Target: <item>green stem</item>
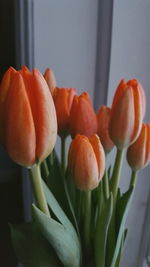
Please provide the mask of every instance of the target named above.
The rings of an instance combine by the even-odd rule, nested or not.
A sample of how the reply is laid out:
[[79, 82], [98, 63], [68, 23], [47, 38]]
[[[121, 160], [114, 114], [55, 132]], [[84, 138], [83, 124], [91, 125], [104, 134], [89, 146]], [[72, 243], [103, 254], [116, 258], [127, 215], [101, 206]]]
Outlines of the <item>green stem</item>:
[[30, 170], [31, 174], [30, 178], [31, 177], [32, 186], [36, 202], [37, 202], [37, 205], [40, 210], [48, 216], [50, 217], [50, 215], [46, 200], [43, 189], [42, 182], [41, 174], [39, 165], [37, 164], [38, 165], [34, 165]]
[[120, 177], [121, 170], [123, 158], [123, 154], [124, 150], [121, 150], [117, 149], [116, 160], [115, 158], [115, 163], [112, 176], [111, 181], [111, 190], [113, 194], [114, 203], [116, 202], [117, 192], [118, 192], [118, 188]]
[[85, 191], [85, 213], [84, 220], [85, 224], [84, 231], [84, 235], [85, 241], [86, 251], [89, 252], [90, 248], [90, 235], [91, 219], [91, 191], [87, 191], [86, 193]]
[[98, 216], [100, 216], [100, 214], [102, 211], [104, 203], [103, 187], [103, 182], [101, 179], [101, 183], [100, 181], [99, 185], [97, 189], [98, 191]]
[[46, 158], [43, 162], [44, 172], [45, 172], [45, 176], [48, 177], [49, 173], [48, 164], [47, 166]]
[[130, 183], [130, 187], [129, 185], [130, 189], [132, 185], [134, 188], [137, 182], [137, 171], [132, 171]]
[[104, 185], [104, 189], [105, 199], [107, 200], [109, 197], [109, 184], [107, 170], [105, 170], [105, 173], [103, 179]]
[[118, 189], [120, 177], [121, 170], [123, 158], [123, 150], [121, 150], [117, 149], [117, 152], [114, 167], [112, 176], [111, 181], [111, 189], [113, 196], [113, 211], [111, 221], [109, 226], [108, 239], [107, 252], [108, 250], [107, 261], [107, 266], [110, 266], [114, 252], [115, 247], [116, 243], [116, 216], [116, 202]]
[[61, 167], [62, 165], [63, 179], [65, 177], [66, 163], [66, 137], [61, 137]]

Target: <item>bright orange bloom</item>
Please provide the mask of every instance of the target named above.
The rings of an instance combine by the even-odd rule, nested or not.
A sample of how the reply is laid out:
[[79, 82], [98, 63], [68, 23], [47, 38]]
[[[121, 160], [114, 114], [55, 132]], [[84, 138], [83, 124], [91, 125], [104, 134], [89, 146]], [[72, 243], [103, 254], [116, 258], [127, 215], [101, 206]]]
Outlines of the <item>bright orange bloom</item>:
[[70, 112], [72, 105], [73, 99], [76, 94], [76, 93], [75, 89], [71, 88], [72, 89], [60, 88], [55, 88], [53, 95], [53, 98], [56, 110], [58, 125], [58, 131], [59, 135], [65, 135], [69, 134], [69, 126]]
[[[9, 69], [4, 76], [0, 89], [0, 107], [1, 129], [1, 133], [4, 145], [12, 159], [19, 164], [26, 166], [31, 166], [38, 161], [41, 161], [49, 155], [54, 147], [56, 141], [57, 131], [57, 124], [55, 108], [51, 94], [45, 80], [40, 72], [35, 69], [31, 72], [24, 66], [20, 71], [16, 71]], [[3, 86], [7, 84], [9, 85], [7, 87]], [[11, 74], [11, 80], [10, 77], [10, 72]]]
[[45, 70], [44, 77], [49, 87], [51, 94], [53, 95], [54, 90], [56, 87], [56, 81], [54, 73], [52, 69], [50, 68], [48, 68]]
[[133, 170], [138, 170], [142, 168], [143, 168], [150, 163], [150, 124], [143, 124], [141, 132], [137, 140], [128, 148], [127, 155], [127, 159], [130, 166]]
[[93, 108], [92, 105], [89, 94], [85, 92], [79, 96], [75, 96], [73, 102], [70, 115], [70, 132], [72, 137], [74, 138], [76, 134], [82, 134], [88, 137], [89, 137], [94, 134], [97, 133], [97, 118]]
[[127, 147], [134, 142], [138, 137], [139, 136], [142, 125], [143, 118], [145, 113], [145, 96], [144, 91], [142, 87], [138, 81], [134, 79], [127, 82], [127, 84], [123, 79], [120, 83], [117, 89], [113, 100], [112, 107], [109, 131], [110, 136], [115, 145], [120, 149]]
[[99, 110], [97, 116], [98, 124], [98, 128], [97, 132], [106, 153], [109, 153], [112, 149], [114, 145], [111, 139], [110, 140], [109, 131], [109, 124], [111, 113], [111, 108], [110, 108], [106, 106], [102, 106]]
[[68, 165], [74, 182], [77, 187], [78, 188], [85, 191], [91, 190], [97, 187], [99, 183], [103, 176], [105, 169], [105, 154], [102, 146], [100, 140], [97, 135], [94, 135], [89, 138], [85, 136], [81, 135], [76, 135], [75, 140], [74, 138], [70, 146], [68, 160]]

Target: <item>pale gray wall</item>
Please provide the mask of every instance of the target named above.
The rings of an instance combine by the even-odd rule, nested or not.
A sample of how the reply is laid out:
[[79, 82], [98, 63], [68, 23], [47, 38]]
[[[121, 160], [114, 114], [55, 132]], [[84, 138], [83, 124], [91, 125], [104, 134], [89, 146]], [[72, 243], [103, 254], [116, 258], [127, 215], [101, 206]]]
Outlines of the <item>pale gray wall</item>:
[[54, 70], [59, 88], [60, 87], [73, 87], [77, 89], [80, 94], [83, 90], [87, 90], [93, 96], [95, 81], [96, 50], [97, 38], [96, 40], [97, 32], [97, 16], [98, 0], [90, 1], [92, 0], [60, 0], [62, 1], [54, 0], [34, 0], [34, 18], [35, 22], [34, 26], [35, 46], [35, 65], [43, 72], [46, 67], [50, 67]]
[[[108, 102], [110, 106], [113, 94], [121, 78], [129, 79], [134, 78], [139, 79], [145, 89], [147, 101], [147, 108], [145, 120], [146, 123], [150, 122], [150, 0], [114, 0], [113, 21], [112, 40], [109, 85]], [[143, 226], [145, 213], [149, 190], [150, 190], [150, 166], [139, 172], [139, 179], [128, 222], [129, 232], [121, 267], [141, 267], [143, 263], [139, 262], [139, 257], [144, 246], [141, 242], [141, 239], [143, 235]], [[126, 188], [128, 184], [128, 180], [130, 176], [130, 171], [126, 164], [123, 174], [121, 182], [123, 188]], [[147, 225], [149, 229], [150, 220]], [[148, 236], [148, 228], [146, 232]], [[115, 157], [113, 153], [112, 158]]]

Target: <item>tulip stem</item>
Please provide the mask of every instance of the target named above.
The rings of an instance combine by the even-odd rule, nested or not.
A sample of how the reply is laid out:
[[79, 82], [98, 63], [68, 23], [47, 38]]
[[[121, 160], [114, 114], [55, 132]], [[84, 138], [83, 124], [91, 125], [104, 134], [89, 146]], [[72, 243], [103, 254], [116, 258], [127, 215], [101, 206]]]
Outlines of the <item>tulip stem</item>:
[[90, 235], [91, 219], [91, 191], [86, 191], [88, 192], [85, 192], [85, 210], [84, 223], [85, 221], [84, 233], [85, 243], [86, 249], [87, 255], [90, 249]]
[[107, 265], [110, 266], [111, 262], [113, 257], [116, 239], [116, 235], [115, 231], [116, 227], [116, 202], [118, 190], [118, 188], [120, 177], [121, 170], [123, 158], [123, 150], [119, 150], [118, 148], [117, 152], [114, 167], [112, 176], [110, 186], [111, 184], [111, 191], [113, 195], [113, 211], [110, 224], [109, 226], [108, 239], [108, 250]]
[[137, 171], [132, 171], [131, 177], [130, 186], [129, 186], [131, 189], [131, 186], [135, 187], [137, 182]]
[[103, 179], [104, 187], [105, 199], [107, 200], [109, 197], [109, 187], [108, 174], [106, 169], [105, 172]]
[[34, 194], [34, 195], [38, 208], [44, 213], [48, 216], [50, 217], [50, 213], [48, 207], [45, 196], [42, 184], [42, 180], [41, 175], [40, 168], [39, 164], [34, 165], [30, 170], [31, 174], [30, 178], [31, 176], [31, 181]]
[[111, 190], [113, 194], [114, 203], [116, 202], [117, 192], [118, 192], [118, 188], [120, 177], [121, 170], [123, 159], [123, 154], [124, 150], [121, 150], [117, 149], [117, 151], [114, 167], [112, 176], [111, 181]]
[[63, 175], [63, 179], [65, 175], [66, 165], [66, 137], [61, 137], [61, 163]]

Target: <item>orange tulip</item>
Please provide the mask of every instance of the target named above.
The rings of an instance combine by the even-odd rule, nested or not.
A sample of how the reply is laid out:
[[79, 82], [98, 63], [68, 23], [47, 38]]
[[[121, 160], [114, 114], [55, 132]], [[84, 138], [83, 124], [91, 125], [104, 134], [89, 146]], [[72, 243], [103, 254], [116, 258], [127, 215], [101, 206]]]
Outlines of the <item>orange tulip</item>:
[[98, 125], [98, 132], [97, 130], [98, 136], [99, 136], [104, 149], [106, 153], [109, 153], [112, 149], [114, 145], [111, 139], [110, 140], [109, 131], [109, 123], [111, 114], [111, 110], [110, 108], [106, 106], [102, 106], [99, 110], [97, 115]]
[[53, 95], [53, 98], [56, 110], [58, 125], [58, 131], [59, 135], [67, 135], [69, 132], [69, 126], [70, 112], [74, 96], [76, 95], [76, 93], [75, 89], [72, 88], [68, 90], [69, 89], [63, 88], [55, 88]]
[[146, 124], [143, 124], [141, 132], [137, 140], [128, 148], [127, 155], [127, 159], [130, 166], [134, 171], [138, 170], [142, 168], [143, 168], [150, 163], [150, 124], [144, 125]]
[[80, 135], [76, 135], [75, 140], [74, 138], [70, 146], [68, 160], [68, 166], [75, 184], [79, 189], [86, 191], [91, 190], [97, 187], [100, 181], [103, 176], [105, 169], [105, 154], [102, 146], [100, 140], [97, 135], [93, 135], [92, 137], [88, 138], [86, 136]]
[[54, 90], [56, 87], [56, 81], [54, 73], [52, 69], [50, 68], [48, 68], [45, 70], [44, 77], [49, 87], [51, 94], [53, 95]]
[[97, 120], [96, 115], [92, 106], [92, 105], [89, 94], [85, 92], [79, 96], [75, 96], [73, 102], [70, 115], [70, 132], [72, 137], [75, 137], [76, 134], [82, 134], [87, 136], [88, 137], [89, 137], [94, 134], [97, 133]]
[[[9, 69], [4, 76], [0, 89], [0, 107], [1, 129], [1, 133], [4, 141], [3, 143], [9, 154], [12, 159], [19, 164], [26, 166], [31, 166], [38, 161], [41, 161], [50, 154], [56, 142], [57, 130], [56, 112], [52, 98], [45, 80], [40, 72], [35, 69], [31, 72], [24, 66], [20, 71], [16, 71]], [[7, 89], [4, 85], [8, 84]], [[10, 72], [11, 74], [11, 80], [10, 77]]]
[[134, 142], [138, 137], [139, 136], [142, 125], [142, 121], [145, 113], [145, 96], [143, 88], [137, 80], [131, 80], [126, 83], [123, 79], [119, 85], [117, 89], [113, 100], [112, 107], [111, 117], [110, 121], [109, 132], [111, 138], [114, 143], [119, 149], [124, 149], [122, 148], [127, 147]]

